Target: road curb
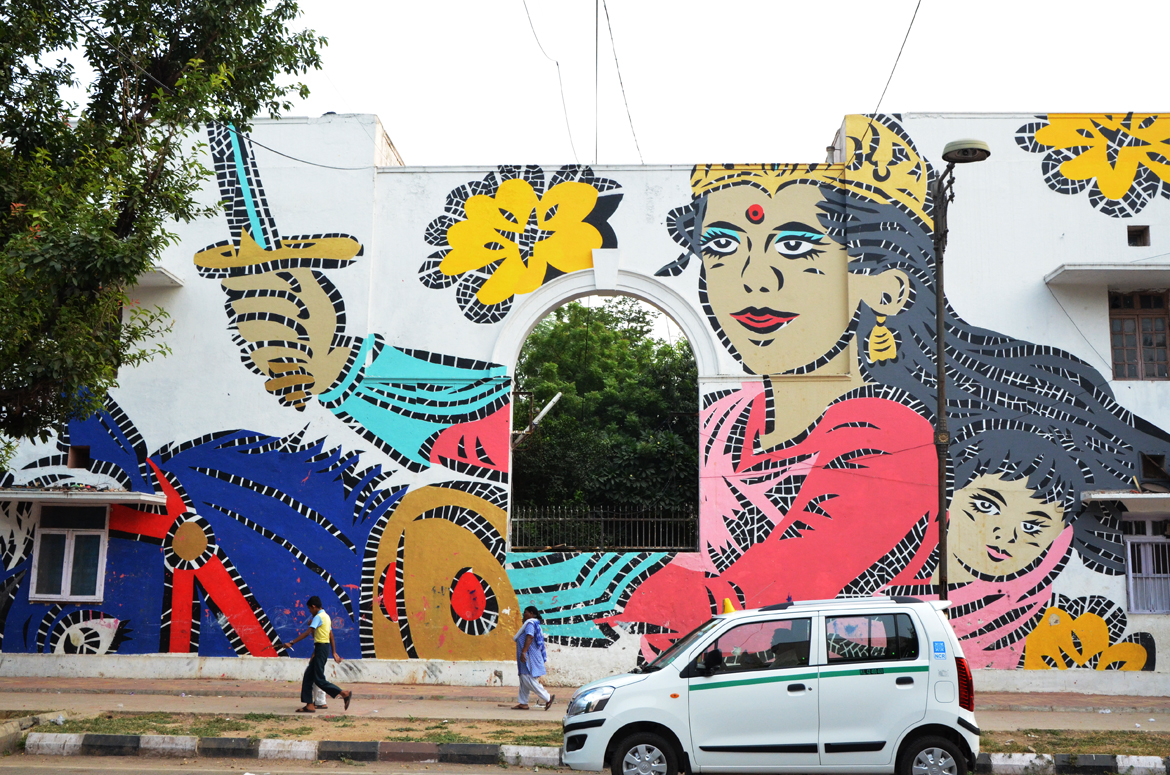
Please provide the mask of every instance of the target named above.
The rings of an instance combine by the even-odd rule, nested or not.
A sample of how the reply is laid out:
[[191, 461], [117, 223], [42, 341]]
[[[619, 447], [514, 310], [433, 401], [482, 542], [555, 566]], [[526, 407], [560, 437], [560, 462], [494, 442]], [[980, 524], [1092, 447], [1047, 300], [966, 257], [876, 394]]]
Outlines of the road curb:
[[[147, 756], [355, 761], [428, 762], [471, 764], [503, 764], [527, 767], [557, 767], [562, 765], [562, 748], [554, 746], [521, 746], [486, 744], [449, 744], [361, 741], [299, 741], [275, 739], [223, 738], [198, 738], [182, 736], [74, 734], [33, 732], [26, 737], [25, 750], [27, 754], [67, 756], [88, 755], [115, 756]], [[974, 770], [978, 775], [1136, 775], [1170, 775], [1170, 758], [1147, 756], [1017, 754], [983, 753], [977, 759]]]

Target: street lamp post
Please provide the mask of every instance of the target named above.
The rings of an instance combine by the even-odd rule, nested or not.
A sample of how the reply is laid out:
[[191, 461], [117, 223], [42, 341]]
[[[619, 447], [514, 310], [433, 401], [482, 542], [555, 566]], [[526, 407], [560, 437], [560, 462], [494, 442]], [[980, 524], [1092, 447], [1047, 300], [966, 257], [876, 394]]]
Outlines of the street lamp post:
[[946, 478], [948, 468], [950, 439], [947, 422], [946, 399], [944, 266], [944, 255], [947, 238], [947, 208], [953, 197], [953, 170], [956, 164], [979, 162], [990, 157], [990, 148], [983, 141], [967, 139], [950, 142], [944, 147], [943, 160], [948, 163], [944, 172], [936, 178], [932, 187], [934, 234], [936, 313], [936, 368], [937, 390], [936, 423], [934, 439], [938, 460], [938, 594], [940, 600], [948, 600], [948, 506]]

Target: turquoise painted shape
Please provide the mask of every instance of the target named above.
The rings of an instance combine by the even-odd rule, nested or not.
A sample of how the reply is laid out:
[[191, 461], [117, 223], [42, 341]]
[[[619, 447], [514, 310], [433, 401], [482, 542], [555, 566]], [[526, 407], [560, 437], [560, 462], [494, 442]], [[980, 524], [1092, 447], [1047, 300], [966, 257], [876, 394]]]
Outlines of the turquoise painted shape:
[[[429, 466], [429, 448], [438, 433], [451, 426], [481, 419], [505, 404], [510, 396], [510, 381], [503, 366], [493, 365], [483, 370], [455, 366], [453, 356], [433, 356], [450, 362], [440, 364], [388, 346], [383, 348], [368, 366], [351, 370], [337, 386], [318, 397], [334, 413], [361, 427], [368, 437], [393, 451], [399, 459], [417, 470]], [[354, 363], [365, 364], [375, 345], [375, 337], [369, 337], [363, 343]]]
[[[596, 553], [571, 555], [545, 565], [520, 568], [513, 567], [514, 563], [550, 555], [539, 553], [511, 553], [507, 555], [507, 573], [522, 609], [532, 604], [543, 613], [545, 635], [591, 639], [602, 639], [606, 636], [592, 621], [620, 612], [619, 602], [634, 581], [643, 579], [646, 572], [658, 566], [671, 555], [665, 552], [645, 553]], [[597, 560], [582, 578], [582, 573], [593, 559]]]

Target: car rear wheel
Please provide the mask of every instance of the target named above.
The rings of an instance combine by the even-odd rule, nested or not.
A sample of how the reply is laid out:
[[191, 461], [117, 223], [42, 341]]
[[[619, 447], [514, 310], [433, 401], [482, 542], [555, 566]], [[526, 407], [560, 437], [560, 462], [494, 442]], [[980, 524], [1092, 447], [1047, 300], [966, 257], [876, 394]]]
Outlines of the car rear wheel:
[[904, 748], [899, 759], [896, 771], [898, 775], [968, 775], [967, 762], [961, 750], [951, 741], [946, 738], [935, 736], [917, 738]]
[[678, 757], [673, 747], [661, 736], [653, 733], [643, 732], [627, 736], [614, 750], [611, 762], [611, 775], [678, 775]]

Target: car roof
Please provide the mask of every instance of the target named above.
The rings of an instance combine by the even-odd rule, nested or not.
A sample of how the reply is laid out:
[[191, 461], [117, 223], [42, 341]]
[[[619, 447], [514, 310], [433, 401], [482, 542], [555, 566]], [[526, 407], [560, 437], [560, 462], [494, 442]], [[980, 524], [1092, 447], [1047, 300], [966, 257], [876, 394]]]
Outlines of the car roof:
[[722, 617], [736, 617], [769, 612], [810, 610], [817, 609], [828, 609], [844, 607], [869, 606], [879, 605], [884, 606], [895, 606], [917, 604], [928, 604], [936, 610], [950, 606], [949, 601], [924, 601], [918, 598], [905, 596], [869, 596], [844, 598], [793, 601], [752, 609], [746, 609], [718, 615]]

